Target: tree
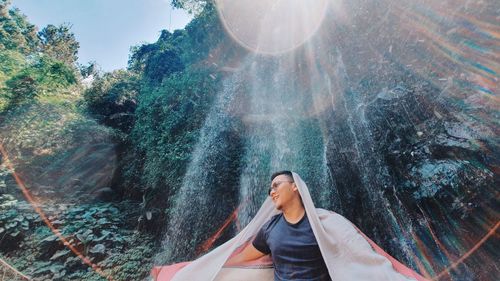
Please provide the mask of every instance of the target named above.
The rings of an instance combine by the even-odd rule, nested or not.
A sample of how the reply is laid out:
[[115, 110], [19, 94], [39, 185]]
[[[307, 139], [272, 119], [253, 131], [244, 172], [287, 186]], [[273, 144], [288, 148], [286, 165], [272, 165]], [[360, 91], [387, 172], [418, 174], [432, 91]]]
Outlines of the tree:
[[62, 24], [58, 26], [49, 25], [42, 29], [38, 34], [41, 44], [41, 51], [51, 57], [64, 62], [69, 65], [73, 65], [77, 59], [77, 55], [79, 47], [79, 42], [75, 38], [74, 34], [70, 31], [71, 27], [69, 24]]
[[78, 64], [78, 68], [80, 72], [80, 74], [84, 79], [90, 77], [96, 78], [99, 74], [100, 74], [101, 70], [99, 66], [96, 61], [91, 61], [86, 65], [84, 65]]
[[213, 0], [172, 0], [171, 3], [172, 7], [186, 10], [189, 14], [199, 15], [205, 6], [206, 5], [210, 3], [213, 3]]
[[142, 73], [146, 80], [157, 84], [161, 83], [164, 78], [168, 77], [172, 74], [184, 70], [184, 65], [179, 54], [180, 50], [173, 45], [174, 36], [166, 30], [162, 30], [160, 38], [155, 43], [132, 47], [128, 63], [128, 69], [135, 73]]
[[89, 110], [97, 116], [106, 125], [128, 132], [134, 124], [134, 114], [136, 107], [137, 101], [136, 101], [140, 86], [139, 76], [137, 74], [123, 70], [117, 70], [109, 73], [105, 73], [102, 77], [95, 78], [91, 87], [84, 92], [84, 97], [88, 105]]
[[146, 63], [144, 71], [144, 75], [152, 81], [157, 83], [161, 83], [164, 77], [168, 77], [173, 73], [180, 71], [184, 69], [184, 67], [179, 57], [176, 52], [168, 49], [161, 52], [156, 53], [149, 57]]
[[10, 98], [8, 103], [7, 108], [13, 108], [26, 101], [34, 99], [38, 93], [38, 83], [35, 77], [36, 75], [33, 70], [34, 69], [28, 68], [12, 78], [6, 82], [6, 86], [10, 93]]
[[10, 1], [0, 0], [0, 50], [14, 50], [22, 53], [26, 55], [36, 52], [39, 44], [39, 41], [37, 35], [37, 27], [29, 23], [25, 15], [24, 15], [16, 8], [9, 10]]
[[128, 65], [128, 70], [137, 73], [142, 73], [145, 67], [146, 61], [151, 54], [155, 53], [158, 49], [158, 45], [155, 43], [151, 44], [146, 44], [134, 46], [130, 48], [131, 55], [129, 56]]
[[77, 83], [77, 81], [74, 70], [69, 66], [62, 62], [43, 55], [34, 58], [32, 63], [27, 65], [5, 82], [5, 88], [0, 89], [0, 95], [6, 97], [8, 104], [7, 109], [15, 107], [21, 104], [33, 102], [38, 96], [48, 95], [52, 95]]

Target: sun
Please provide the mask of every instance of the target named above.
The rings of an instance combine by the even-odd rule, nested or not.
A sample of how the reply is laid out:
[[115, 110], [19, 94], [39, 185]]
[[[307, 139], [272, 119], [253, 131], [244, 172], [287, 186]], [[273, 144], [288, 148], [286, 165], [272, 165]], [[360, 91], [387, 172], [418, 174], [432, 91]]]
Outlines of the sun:
[[247, 49], [257, 53], [274, 55], [290, 51], [298, 47], [307, 41], [318, 29], [324, 18], [328, 3], [328, 0], [317, 0], [313, 1], [301, 0], [215, 0], [217, 8], [221, 20], [225, 28], [232, 38]]

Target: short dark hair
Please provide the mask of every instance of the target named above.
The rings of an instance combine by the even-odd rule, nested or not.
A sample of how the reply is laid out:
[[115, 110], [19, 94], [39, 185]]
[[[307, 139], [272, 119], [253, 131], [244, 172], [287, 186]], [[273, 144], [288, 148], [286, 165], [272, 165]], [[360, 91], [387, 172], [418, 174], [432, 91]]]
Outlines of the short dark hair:
[[284, 171], [279, 171], [272, 174], [271, 177], [271, 181], [276, 177], [280, 175], [285, 175], [289, 177], [292, 182], [294, 182], [294, 180], [292, 172], [287, 170], [282, 170]]

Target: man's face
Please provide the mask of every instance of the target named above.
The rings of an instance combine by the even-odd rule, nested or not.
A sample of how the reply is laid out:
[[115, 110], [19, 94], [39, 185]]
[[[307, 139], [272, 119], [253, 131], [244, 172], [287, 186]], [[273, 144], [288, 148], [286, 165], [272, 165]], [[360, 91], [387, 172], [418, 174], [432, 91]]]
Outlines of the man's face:
[[271, 184], [271, 190], [270, 195], [277, 209], [280, 210], [289, 202], [292, 201], [295, 196], [298, 196], [298, 191], [296, 185], [292, 181], [289, 176], [285, 175], [279, 175], [274, 178]]

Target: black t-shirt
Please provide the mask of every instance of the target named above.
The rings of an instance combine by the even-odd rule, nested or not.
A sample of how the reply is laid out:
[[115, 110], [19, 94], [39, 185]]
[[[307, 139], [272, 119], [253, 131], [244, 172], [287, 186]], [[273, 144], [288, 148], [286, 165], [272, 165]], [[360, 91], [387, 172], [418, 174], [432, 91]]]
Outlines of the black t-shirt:
[[321, 255], [321, 253], [308, 219], [306, 215], [298, 222], [295, 224], [288, 223], [282, 214], [278, 214], [270, 219], [260, 230], [252, 243], [256, 249], [266, 254], [271, 254], [275, 269], [274, 274], [274, 279], [278, 281], [286, 281], [290, 280], [299, 281], [303, 280], [312, 281], [327, 281], [331, 280], [325, 263]]

